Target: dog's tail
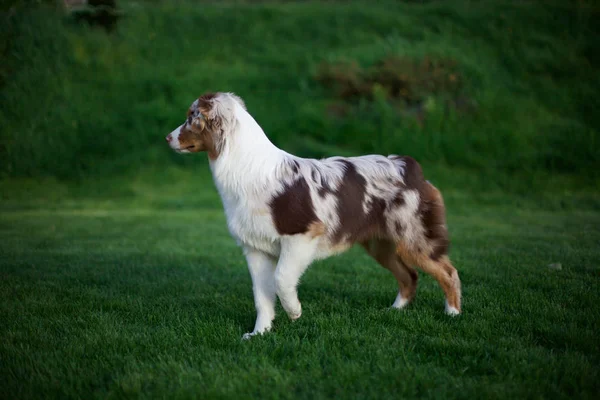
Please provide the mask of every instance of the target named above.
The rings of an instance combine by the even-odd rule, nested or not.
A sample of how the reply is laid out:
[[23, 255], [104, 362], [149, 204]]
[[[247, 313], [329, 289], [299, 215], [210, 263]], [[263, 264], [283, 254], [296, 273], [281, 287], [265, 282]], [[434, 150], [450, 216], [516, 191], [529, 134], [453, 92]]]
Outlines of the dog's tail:
[[425, 181], [420, 192], [422, 205], [422, 220], [426, 230], [426, 236], [433, 249], [430, 257], [435, 260], [448, 253], [450, 243], [446, 220], [446, 212], [443, 198], [439, 190], [432, 184], [428, 181]]

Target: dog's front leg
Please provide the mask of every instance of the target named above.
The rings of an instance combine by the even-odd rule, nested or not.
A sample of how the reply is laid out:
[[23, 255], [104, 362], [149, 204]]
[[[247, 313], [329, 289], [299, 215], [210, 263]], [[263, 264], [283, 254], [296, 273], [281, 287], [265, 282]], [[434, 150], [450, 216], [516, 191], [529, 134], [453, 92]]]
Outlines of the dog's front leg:
[[311, 237], [302, 235], [303, 236], [293, 236], [283, 239], [281, 243], [281, 253], [275, 273], [275, 285], [277, 294], [283, 307], [290, 319], [295, 320], [299, 318], [302, 313], [301, 304], [298, 299], [297, 292], [297, 285], [300, 278], [313, 260], [316, 251], [318, 240]]
[[245, 247], [244, 252], [253, 284], [253, 291], [257, 316], [254, 330], [250, 333], [243, 334], [243, 339], [248, 339], [254, 335], [261, 334], [270, 330], [275, 314], [275, 309], [276, 293], [274, 279], [274, 275], [276, 263], [274, 258], [263, 252], [249, 247]]

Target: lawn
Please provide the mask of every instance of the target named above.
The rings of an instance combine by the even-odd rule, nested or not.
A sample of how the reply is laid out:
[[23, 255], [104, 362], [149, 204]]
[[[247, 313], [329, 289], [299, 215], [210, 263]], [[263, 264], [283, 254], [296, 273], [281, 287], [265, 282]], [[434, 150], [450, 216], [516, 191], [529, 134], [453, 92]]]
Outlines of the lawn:
[[[600, 57], [600, 7], [593, 1], [437, 0], [425, 1], [119, 1], [122, 17], [112, 33], [80, 23], [58, 11], [54, 0], [10, 1], [0, 7], [0, 398], [536, 398], [596, 398], [600, 390]], [[444, 194], [452, 243], [450, 254], [463, 284], [463, 314], [455, 319], [443, 314], [443, 293], [431, 277], [421, 274], [416, 300], [405, 311], [390, 310], [397, 291], [395, 279], [360, 249], [315, 264], [304, 276], [299, 290], [304, 315], [292, 324], [279, 306], [273, 332], [244, 342], [240, 336], [253, 328], [255, 315], [250, 278], [242, 255], [227, 231], [223, 212], [204, 156], [184, 157], [168, 150], [163, 137], [182, 122], [190, 102], [206, 91], [235, 91], [277, 146], [305, 157], [378, 153], [409, 154], [423, 164], [425, 174]]]
[[[431, 278], [422, 274], [416, 301], [405, 311], [389, 310], [396, 293], [395, 279], [358, 248], [335, 258], [318, 262], [306, 274], [299, 290], [304, 312], [300, 320], [291, 323], [279, 307], [273, 333], [247, 341], [240, 340], [242, 334], [252, 329], [255, 318], [250, 279], [241, 253], [227, 233], [224, 216], [210, 178], [201, 165], [195, 172], [176, 169], [142, 174], [141, 178], [119, 181], [121, 194], [114, 194], [102, 183], [66, 187], [56, 182], [28, 186], [30, 200], [9, 195], [11, 186], [3, 185], [4, 200], [0, 216], [0, 314], [0, 375], [4, 378], [0, 394], [3, 398], [61, 397], [244, 398], [252, 397], [287, 398], [357, 397], [368, 398], [594, 398], [598, 391], [600, 354], [597, 337], [600, 326], [599, 302], [600, 214], [597, 207], [539, 207], [535, 201], [507, 196], [474, 203], [463, 192], [450, 190], [447, 198], [450, 228], [453, 241], [451, 255], [463, 279], [464, 313], [454, 319], [443, 314], [443, 293]], [[548, 266], [560, 262], [561, 270]], [[44, 209], [35, 203], [45, 201]]]

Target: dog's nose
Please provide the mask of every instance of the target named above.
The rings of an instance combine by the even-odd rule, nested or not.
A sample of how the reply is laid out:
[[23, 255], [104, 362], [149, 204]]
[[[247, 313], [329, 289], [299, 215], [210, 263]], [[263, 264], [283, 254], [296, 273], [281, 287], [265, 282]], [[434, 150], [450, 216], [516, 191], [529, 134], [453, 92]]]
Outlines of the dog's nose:
[[169, 142], [173, 139], [172, 138], [171, 134], [170, 134], [166, 136], [166, 141]]

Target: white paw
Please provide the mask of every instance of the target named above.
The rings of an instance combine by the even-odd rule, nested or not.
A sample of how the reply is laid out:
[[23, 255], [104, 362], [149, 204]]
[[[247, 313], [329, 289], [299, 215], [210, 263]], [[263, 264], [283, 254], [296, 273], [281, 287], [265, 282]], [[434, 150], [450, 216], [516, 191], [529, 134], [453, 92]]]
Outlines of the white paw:
[[460, 314], [460, 311], [454, 307], [449, 306], [446, 302], [445, 310], [446, 314], [452, 316], [456, 316]]
[[394, 308], [398, 309], [402, 309], [406, 307], [409, 303], [409, 300], [406, 298], [402, 297], [402, 296], [399, 292], [392, 306]]
[[259, 332], [255, 331], [253, 332], [246, 333], [242, 336], [242, 340], [248, 340], [255, 336], [264, 334], [266, 332]]
[[301, 305], [297, 311], [288, 313], [289, 318], [293, 321], [294, 321], [300, 318], [302, 314], [302, 310]]
[[261, 335], [262, 335], [270, 331], [270, 327], [271, 326], [260, 329], [256, 329], [252, 332], [246, 333], [242, 336], [242, 340], [248, 340], [254, 336]]

